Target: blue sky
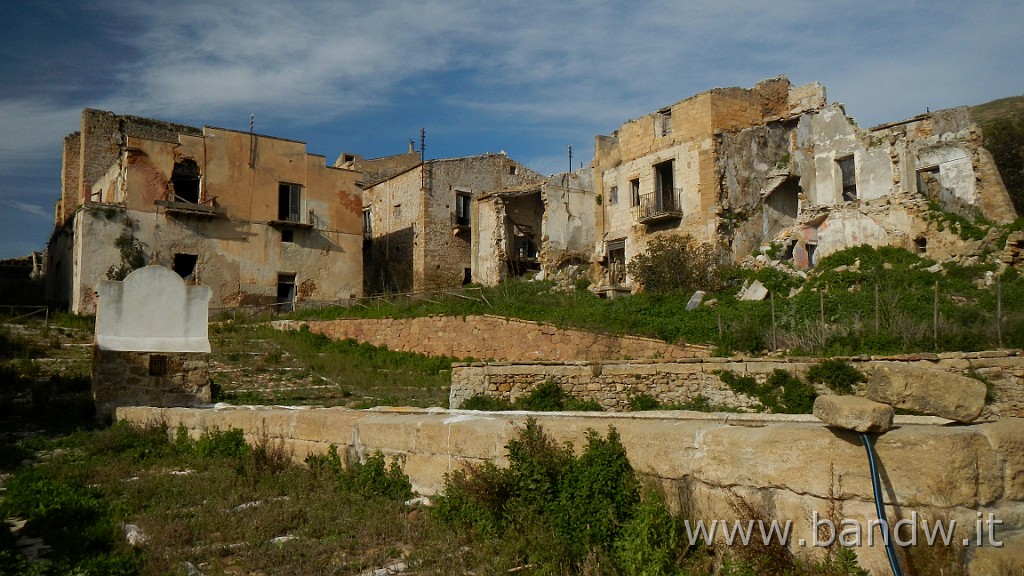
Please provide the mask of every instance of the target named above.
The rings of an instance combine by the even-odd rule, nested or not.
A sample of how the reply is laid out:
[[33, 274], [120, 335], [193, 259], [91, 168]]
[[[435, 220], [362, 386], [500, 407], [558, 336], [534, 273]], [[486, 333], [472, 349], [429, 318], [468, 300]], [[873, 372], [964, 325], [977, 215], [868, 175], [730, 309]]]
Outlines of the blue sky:
[[16, 0], [0, 6], [0, 214], [0, 259], [42, 249], [52, 230], [53, 205], [59, 194], [62, 139], [78, 129], [81, 108], [89, 107], [183, 123], [246, 130], [250, 114], [255, 114], [257, 132], [307, 142], [308, 151], [334, 160], [342, 150], [371, 157], [400, 153], [427, 128], [427, 157], [438, 158], [504, 151], [542, 174], [567, 169], [566, 146], [573, 145], [575, 166], [591, 159], [595, 134], [608, 134], [624, 122], [713, 87], [750, 85], [784, 73], [795, 85], [818, 80], [862, 127], [903, 119], [933, 109], [980, 103], [1024, 92], [1020, 60], [1024, 53], [1024, 3], [1019, 0], [928, 1], [764, 0], [560, 1], [481, 2], [465, 0], [374, 1], [214, 1]]

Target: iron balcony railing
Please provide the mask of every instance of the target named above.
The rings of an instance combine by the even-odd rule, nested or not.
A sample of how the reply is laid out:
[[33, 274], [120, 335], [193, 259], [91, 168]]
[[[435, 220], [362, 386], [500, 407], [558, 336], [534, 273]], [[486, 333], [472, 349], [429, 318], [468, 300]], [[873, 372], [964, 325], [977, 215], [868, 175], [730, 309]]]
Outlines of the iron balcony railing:
[[682, 217], [682, 209], [680, 199], [682, 192], [678, 189], [658, 191], [640, 195], [638, 204], [633, 208], [635, 219], [639, 222], [648, 222]]

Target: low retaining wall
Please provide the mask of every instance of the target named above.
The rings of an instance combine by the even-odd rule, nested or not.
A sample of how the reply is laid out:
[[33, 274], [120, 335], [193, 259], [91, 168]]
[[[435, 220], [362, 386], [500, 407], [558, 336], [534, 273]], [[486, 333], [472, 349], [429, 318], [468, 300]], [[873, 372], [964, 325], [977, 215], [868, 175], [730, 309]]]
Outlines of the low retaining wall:
[[[449, 406], [456, 408], [473, 395], [481, 394], [513, 400], [550, 379], [576, 397], [596, 401], [609, 410], [628, 410], [630, 396], [641, 393], [647, 394], [666, 404], [683, 404], [699, 396], [707, 397], [711, 404], [743, 409], [755, 404], [757, 400], [732, 391], [715, 372], [726, 371], [742, 376], [752, 376], [762, 382], [777, 368], [804, 377], [812, 365], [823, 360], [818, 358], [695, 358], [681, 361], [542, 362], [528, 363], [486, 363], [454, 364]], [[1024, 417], [1024, 358], [1018, 350], [964, 353], [918, 354], [894, 356], [861, 356], [848, 358], [855, 367], [869, 375], [876, 365], [896, 363], [979, 377], [991, 384], [994, 400], [983, 413], [984, 417]], [[828, 389], [820, 386], [820, 393]]]
[[280, 329], [295, 329], [304, 324], [313, 332], [323, 334], [333, 339], [353, 339], [396, 350], [428, 355], [508, 361], [560, 360], [598, 360], [640, 358], [683, 359], [710, 355], [711, 347], [700, 345], [673, 345], [656, 339], [591, 333], [577, 330], [560, 329], [548, 324], [493, 316], [433, 316], [407, 319], [345, 319], [326, 321], [287, 321], [271, 323]]
[[[779, 522], [792, 521], [791, 547], [799, 554], [811, 553], [812, 514], [826, 518], [835, 509], [835, 520], [850, 519], [867, 531], [868, 521], [875, 518], [871, 485], [864, 448], [856, 433], [831, 429], [809, 416], [732, 415], [688, 413], [598, 414], [533, 414], [401, 409], [360, 411], [338, 408], [222, 407], [214, 409], [119, 407], [115, 417], [138, 424], [165, 423], [173, 429], [183, 425], [193, 436], [212, 428], [244, 430], [251, 442], [260, 435], [282, 440], [297, 460], [335, 445], [350, 458], [359, 458], [378, 450], [389, 456], [402, 456], [416, 491], [436, 494], [443, 486], [443, 475], [469, 462], [491, 461], [505, 466], [505, 446], [532, 415], [556, 441], [584, 445], [587, 428], [604, 434], [614, 425], [636, 470], [662, 480], [676, 506], [684, 501], [696, 518], [739, 520], [729, 501], [739, 497]], [[970, 538], [969, 552], [978, 554], [974, 564], [981, 567], [985, 555], [1024, 552], [1024, 420], [1016, 419], [957, 427], [929, 425], [935, 418], [897, 417], [898, 428], [877, 438], [876, 445], [890, 522], [919, 515], [957, 520], [957, 539]], [[991, 513], [1003, 524], [995, 525], [995, 537], [1006, 545], [974, 552], [976, 520]], [[883, 548], [877, 546], [858, 549], [862, 565], [883, 574], [886, 566]]]

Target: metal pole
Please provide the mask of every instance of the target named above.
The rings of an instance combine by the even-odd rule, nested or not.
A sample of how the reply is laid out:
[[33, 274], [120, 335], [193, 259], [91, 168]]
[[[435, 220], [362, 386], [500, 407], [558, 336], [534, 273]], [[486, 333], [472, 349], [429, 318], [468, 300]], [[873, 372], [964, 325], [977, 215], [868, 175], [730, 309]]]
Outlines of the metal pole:
[[939, 316], [938, 309], [939, 281], [936, 281], [934, 287], [933, 314], [933, 337], [934, 349], [938, 349], [937, 339], [938, 333], [938, 320]]

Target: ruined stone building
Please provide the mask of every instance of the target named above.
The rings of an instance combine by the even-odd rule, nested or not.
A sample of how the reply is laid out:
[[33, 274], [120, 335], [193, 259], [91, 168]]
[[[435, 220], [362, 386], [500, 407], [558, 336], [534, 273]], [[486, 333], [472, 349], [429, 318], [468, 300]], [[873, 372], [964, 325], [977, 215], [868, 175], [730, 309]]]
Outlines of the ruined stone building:
[[816, 83], [793, 87], [784, 76], [763, 81], [751, 89], [729, 88], [710, 90], [622, 125], [613, 135], [596, 137], [593, 165], [596, 195], [603, 200], [597, 208], [594, 260], [599, 263], [599, 291], [632, 286], [625, 265], [658, 234], [691, 235], [695, 241], [714, 243], [736, 261], [777, 243], [782, 258], [792, 258], [799, 267], [811, 267], [818, 257], [859, 244], [902, 246], [942, 258], [968, 250], [960, 237], [938, 224], [933, 212], [938, 209], [972, 218], [978, 215], [1000, 224], [1016, 217], [990, 155], [982, 148], [979, 129], [971, 123], [965, 109], [937, 112], [868, 130], [860, 129], [839, 104], [827, 104], [824, 88]]
[[520, 276], [544, 278], [563, 271], [585, 271], [590, 262], [594, 242], [595, 210], [592, 169], [584, 168], [572, 173], [556, 174], [542, 181], [493, 191], [480, 196], [474, 204], [472, 251], [473, 281], [485, 285], [494, 285], [510, 277]]
[[96, 287], [101, 280], [116, 279], [149, 262], [169, 267], [189, 282], [212, 288], [211, 309], [252, 305], [277, 305], [287, 309], [299, 301], [349, 299], [362, 295], [361, 204], [358, 170], [327, 166], [324, 157], [307, 153], [304, 143], [269, 136], [208, 127], [202, 129], [90, 109], [83, 112], [81, 130], [65, 137], [61, 197], [56, 207], [56, 229], [48, 248], [48, 298], [84, 315], [95, 311]]
[[474, 201], [483, 194], [513, 187], [544, 183], [543, 177], [502, 153], [421, 162], [395, 174], [390, 172], [403, 161], [395, 157], [362, 162], [362, 166], [384, 171], [380, 181], [366, 181], [363, 196], [363, 216], [365, 289], [367, 293], [402, 292], [458, 287], [474, 280], [472, 247], [478, 230], [474, 216]]

